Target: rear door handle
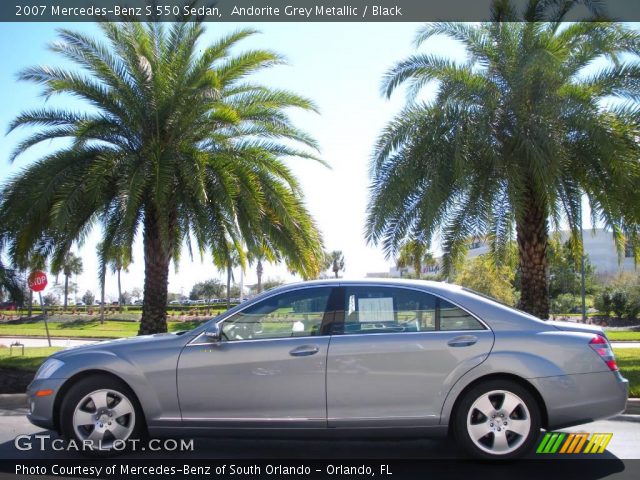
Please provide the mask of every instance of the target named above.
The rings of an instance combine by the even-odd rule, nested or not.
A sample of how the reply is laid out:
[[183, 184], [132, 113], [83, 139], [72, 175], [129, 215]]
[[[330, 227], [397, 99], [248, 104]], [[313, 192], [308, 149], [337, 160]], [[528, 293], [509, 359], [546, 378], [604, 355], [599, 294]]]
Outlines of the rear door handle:
[[452, 347], [464, 347], [473, 345], [477, 342], [478, 338], [472, 335], [463, 335], [454, 338], [449, 341], [448, 345]]
[[319, 350], [319, 347], [316, 345], [303, 345], [293, 349], [288, 353], [292, 356], [308, 356], [316, 354]]

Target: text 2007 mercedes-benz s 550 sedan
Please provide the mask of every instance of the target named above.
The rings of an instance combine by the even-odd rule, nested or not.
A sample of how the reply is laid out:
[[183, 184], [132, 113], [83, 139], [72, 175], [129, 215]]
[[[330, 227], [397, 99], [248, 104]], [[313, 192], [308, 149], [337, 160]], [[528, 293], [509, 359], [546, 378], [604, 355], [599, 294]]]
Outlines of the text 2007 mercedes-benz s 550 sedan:
[[71, 442], [94, 445], [99, 453], [114, 451], [114, 445], [143, 436], [246, 435], [355, 435], [425, 436], [453, 434], [472, 455], [488, 458], [512, 458], [526, 453], [537, 440], [541, 428], [554, 429], [616, 415], [625, 408], [629, 384], [620, 374], [605, 334], [599, 327], [542, 321], [457, 286], [434, 282], [378, 280], [305, 282], [274, 289], [238, 306], [191, 331], [118, 340], [65, 350], [52, 355], [42, 366], [28, 389], [31, 423], [59, 431]]

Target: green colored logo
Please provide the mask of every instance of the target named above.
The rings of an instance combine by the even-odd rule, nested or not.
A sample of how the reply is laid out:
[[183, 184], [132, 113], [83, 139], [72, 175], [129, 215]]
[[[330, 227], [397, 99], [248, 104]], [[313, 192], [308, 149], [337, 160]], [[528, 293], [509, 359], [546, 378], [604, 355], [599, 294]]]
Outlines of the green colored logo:
[[554, 454], [603, 453], [605, 450], [613, 435], [612, 433], [573, 433], [569, 434], [555, 432], [545, 433], [536, 451], [539, 454]]

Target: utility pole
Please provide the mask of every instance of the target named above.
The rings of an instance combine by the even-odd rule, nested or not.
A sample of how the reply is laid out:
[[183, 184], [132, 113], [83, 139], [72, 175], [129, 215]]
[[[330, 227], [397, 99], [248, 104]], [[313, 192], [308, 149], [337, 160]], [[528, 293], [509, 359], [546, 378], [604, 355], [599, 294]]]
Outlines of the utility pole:
[[586, 298], [585, 275], [585, 253], [583, 232], [582, 217], [582, 202], [581, 200], [580, 213], [580, 223], [581, 247], [581, 289], [582, 311], [582, 323], [586, 323], [587, 316], [586, 311]]
[[585, 261], [584, 246], [583, 242], [583, 250], [581, 258], [581, 285], [582, 307], [582, 323], [586, 323], [587, 316], [586, 311], [586, 298], [585, 275]]

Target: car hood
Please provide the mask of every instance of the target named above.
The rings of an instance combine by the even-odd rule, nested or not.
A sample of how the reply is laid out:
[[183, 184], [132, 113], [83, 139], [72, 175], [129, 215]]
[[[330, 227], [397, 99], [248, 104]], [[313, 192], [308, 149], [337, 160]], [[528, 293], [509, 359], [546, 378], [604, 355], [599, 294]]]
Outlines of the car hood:
[[163, 333], [130, 337], [101, 341], [89, 344], [70, 347], [55, 353], [51, 357], [59, 359], [82, 352], [83, 353], [93, 351], [103, 351], [108, 350], [112, 347], [125, 346], [130, 346], [144, 344], [151, 342], [156, 342], [176, 338], [177, 334], [185, 332], [177, 332], [175, 333]]
[[594, 334], [601, 335], [606, 337], [606, 335], [601, 327], [594, 325], [578, 324], [578, 323], [559, 321], [548, 321], [547, 323], [551, 325], [560, 330]]

